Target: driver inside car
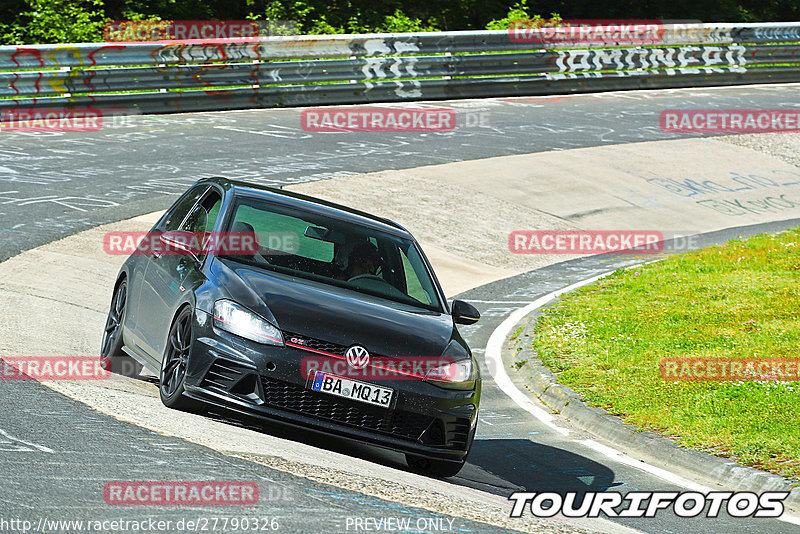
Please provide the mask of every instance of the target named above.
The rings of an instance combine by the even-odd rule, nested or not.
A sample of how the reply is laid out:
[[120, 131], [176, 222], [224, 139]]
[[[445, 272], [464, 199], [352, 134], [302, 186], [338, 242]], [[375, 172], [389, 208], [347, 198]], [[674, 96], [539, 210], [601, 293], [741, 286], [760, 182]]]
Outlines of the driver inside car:
[[378, 270], [382, 263], [380, 254], [376, 246], [370, 242], [362, 242], [355, 245], [348, 256], [348, 262], [344, 277], [348, 282], [356, 280], [360, 278], [378, 276]]

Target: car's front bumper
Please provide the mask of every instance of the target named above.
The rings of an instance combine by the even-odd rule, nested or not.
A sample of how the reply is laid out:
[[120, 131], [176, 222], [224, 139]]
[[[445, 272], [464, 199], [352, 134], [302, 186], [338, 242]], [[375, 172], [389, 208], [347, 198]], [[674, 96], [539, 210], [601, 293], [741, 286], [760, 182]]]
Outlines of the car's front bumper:
[[420, 379], [384, 380], [376, 382], [395, 391], [392, 406], [388, 409], [311, 390], [309, 378], [302, 375], [301, 360], [310, 356], [309, 352], [296, 348], [261, 345], [215, 329], [209, 315], [198, 310], [195, 322], [195, 339], [185, 383], [187, 396], [249, 415], [336, 435], [383, 447], [427, 457], [459, 461], [467, 455], [475, 432], [480, 394], [480, 379], [472, 390], [445, 389]]

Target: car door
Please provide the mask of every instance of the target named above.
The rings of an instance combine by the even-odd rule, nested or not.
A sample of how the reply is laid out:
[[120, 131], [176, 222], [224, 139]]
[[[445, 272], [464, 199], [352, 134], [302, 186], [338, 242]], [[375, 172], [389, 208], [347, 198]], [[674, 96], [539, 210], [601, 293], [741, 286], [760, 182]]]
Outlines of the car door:
[[168, 333], [174, 313], [185, 298], [186, 288], [181, 284], [189, 275], [198, 272], [205, 258], [200, 254], [194, 254], [181, 250], [174, 245], [170, 232], [177, 231], [201, 233], [213, 228], [223, 196], [213, 187], [206, 187], [199, 199], [195, 201], [182, 220], [176, 218], [165, 223], [162, 238], [164, 244], [163, 253], [154, 253], [149, 256], [144, 281], [141, 286], [140, 305], [138, 320], [145, 350], [159, 362], [163, 354]]
[[151, 243], [159, 244], [156, 236], [167, 228], [177, 229], [200, 198], [208, 189], [208, 185], [194, 187], [186, 191], [167, 211], [151, 230], [142, 246], [142, 252], [134, 258], [128, 276], [128, 302], [126, 312], [126, 327], [129, 335], [128, 339], [139, 349], [144, 349], [141, 315], [146, 317], [149, 312], [148, 304], [142, 304], [142, 289], [145, 284], [147, 267], [153, 257]]

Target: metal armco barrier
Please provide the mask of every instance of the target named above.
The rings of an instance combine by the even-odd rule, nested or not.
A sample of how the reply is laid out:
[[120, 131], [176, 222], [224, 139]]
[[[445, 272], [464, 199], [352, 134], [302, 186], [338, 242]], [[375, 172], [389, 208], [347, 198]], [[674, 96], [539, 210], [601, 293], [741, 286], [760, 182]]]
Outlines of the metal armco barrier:
[[136, 114], [302, 105], [320, 105], [470, 97], [539, 95], [644, 88], [662, 88], [800, 81], [800, 23], [722, 24], [664, 25], [654, 36], [631, 43], [610, 39], [563, 42], [530, 30], [517, 34], [507, 31], [441, 32], [432, 33], [273, 37], [250, 39], [169, 41], [130, 43], [95, 43], [0, 47], [0, 110], [39, 107], [82, 107], [124, 109]]

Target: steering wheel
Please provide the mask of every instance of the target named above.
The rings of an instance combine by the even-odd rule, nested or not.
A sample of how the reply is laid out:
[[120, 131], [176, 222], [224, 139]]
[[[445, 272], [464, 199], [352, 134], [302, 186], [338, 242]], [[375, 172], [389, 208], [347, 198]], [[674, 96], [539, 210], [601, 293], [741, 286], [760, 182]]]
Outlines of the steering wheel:
[[366, 280], [370, 279], [375, 280], [382, 282], [387, 283], [382, 277], [376, 275], [365, 273], [366, 274], [361, 274], [348, 279], [348, 282], [351, 282], [359, 280]]

